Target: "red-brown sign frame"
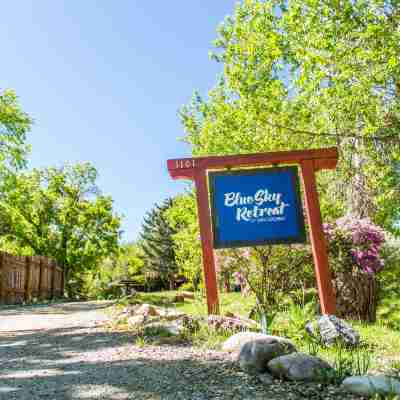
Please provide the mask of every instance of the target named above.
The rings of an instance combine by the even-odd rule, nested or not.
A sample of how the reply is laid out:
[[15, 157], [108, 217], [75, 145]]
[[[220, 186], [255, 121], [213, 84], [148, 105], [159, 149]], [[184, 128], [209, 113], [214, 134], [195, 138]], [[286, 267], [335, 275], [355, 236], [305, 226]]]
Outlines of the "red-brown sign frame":
[[208, 310], [209, 314], [219, 314], [219, 305], [211, 220], [207, 171], [274, 165], [300, 165], [305, 201], [306, 211], [310, 234], [317, 283], [322, 314], [335, 314], [336, 308], [335, 294], [333, 290], [328, 260], [327, 248], [322, 227], [322, 221], [316, 183], [315, 172], [324, 169], [335, 169], [338, 161], [338, 153], [337, 148], [324, 149], [289, 151], [225, 156], [216, 156], [174, 159], [167, 161], [168, 171], [173, 179], [189, 179], [194, 181], [196, 188], [196, 193], [199, 217], [200, 233], [202, 246], [203, 262], [207, 299]]

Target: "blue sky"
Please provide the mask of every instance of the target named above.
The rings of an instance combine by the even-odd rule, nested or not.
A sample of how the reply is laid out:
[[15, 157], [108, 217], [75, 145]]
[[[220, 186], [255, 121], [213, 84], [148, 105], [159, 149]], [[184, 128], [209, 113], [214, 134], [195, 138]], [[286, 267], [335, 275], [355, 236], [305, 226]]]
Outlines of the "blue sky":
[[196, 88], [204, 95], [213, 85], [221, 67], [207, 57], [216, 36], [216, 27], [234, 8], [234, 0], [147, 1], [143, 0], [93, 1], [14, 0], [2, 3], [0, 19], [0, 89], [9, 88], [15, 89], [25, 110], [34, 118], [35, 124], [29, 136], [32, 147], [29, 167], [40, 167], [68, 162], [90, 161], [96, 166], [100, 174], [99, 184], [105, 194], [110, 194], [114, 198], [116, 211], [124, 215], [123, 227], [125, 240], [135, 239], [139, 231], [143, 215], [155, 203], [184, 189], [184, 183], [170, 180], [166, 168], [166, 159], [189, 155], [190, 148], [176, 139], [184, 134], [176, 111], [188, 101]]

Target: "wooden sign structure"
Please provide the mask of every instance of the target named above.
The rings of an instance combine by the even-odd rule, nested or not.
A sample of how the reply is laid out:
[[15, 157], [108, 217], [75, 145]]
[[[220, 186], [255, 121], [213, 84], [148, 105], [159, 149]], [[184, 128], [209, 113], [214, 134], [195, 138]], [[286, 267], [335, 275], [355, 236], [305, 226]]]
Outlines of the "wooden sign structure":
[[205, 281], [207, 297], [208, 314], [219, 314], [219, 303], [213, 244], [213, 238], [209, 194], [208, 171], [216, 171], [254, 167], [276, 166], [283, 165], [300, 165], [305, 201], [306, 210], [318, 289], [322, 314], [335, 314], [336, 308], [336, 302], [331, 280], [328, 259], [327, 248], [322, 226], [322, 221], [316, 183], [315, 173], [324, 169], [335, 169], [338, 161], [338, 152], [336, 148], [329, 148], [325, 149], [275, 152], [240, 155], [199, 157], [167, 160], [167, 167], [172, 179], [186, 179], [193, 180], [195, 184], [198, 209]]

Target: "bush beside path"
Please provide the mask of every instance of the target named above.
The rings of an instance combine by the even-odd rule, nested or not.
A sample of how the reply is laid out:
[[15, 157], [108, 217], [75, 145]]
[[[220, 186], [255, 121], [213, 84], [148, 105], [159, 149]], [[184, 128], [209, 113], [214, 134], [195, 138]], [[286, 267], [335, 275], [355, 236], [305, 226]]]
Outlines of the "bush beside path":
[[278, 381], [265, 386], [256, 378], [241, 371], [229, 354], [219, 351], [206, 350], [186, 345], [136, 345], [132, 333], [107, 331], [101, 325], [107, 318], [104, 309], [111, 303], [103, 302], [79, 302], [36, 307], [17, 307], [0, 309], [0, 397], [8, 400], [37, 399], [158, 399], [186, 399], [190, 400], [201, 399], [326, 399], [331, 398], [356, 399], [361, 397], [340, 393], [336, 387], [313, 384], [286, 383]]

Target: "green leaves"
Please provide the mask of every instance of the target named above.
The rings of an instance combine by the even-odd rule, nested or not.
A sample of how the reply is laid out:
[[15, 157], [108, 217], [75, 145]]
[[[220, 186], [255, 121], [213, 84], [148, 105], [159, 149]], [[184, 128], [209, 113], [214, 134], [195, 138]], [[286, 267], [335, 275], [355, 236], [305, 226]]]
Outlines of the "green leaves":
[[192, 288], [197, 289], [202, 277], [201, 246], [199, 228], [198, 222], [196, 201], [192, 192], [187, 194], [181, 195], [174, 198], [172, 207], [167, 210], [165, 214], [169, 224], [174, 231], [172, 237], [176, 263], [180, 274], [185, 277]]
[[[363, 203], [367, 214], [381, 224], [392, 229], [395, 216], [382, 212], [383, 207], [393, 208], [400, 200], [399, 192], [387, 186], [400, 156], [400, 18], [399, 4], [395, 1], [383, 1], [346, 0], [341, 3], [309, 0], [274, 1], [246, 0], [237, 5], [232, 16], [228, 17], [218, 29], [215, 57], [224, 64], [223, 76], [210, 92], [207, 101], [196, 96], [191, 103], [181, 110], [181, 119], [186, 132], [185, 140], [192, 145], [194, 155], [229, 154], [339, 146], [340, 160], [336, 173], [322, 178], [328, 193], [335, 193], [335, 202], [325, 212], [338, 214], [339, 210], [350, 209], [353, 213]], [[322, 204], [328, 204], [328, 199], [322, 198]], [[382, 202], [382, 186], [386, 193]]]
[[15, 177], [14, 188], [3, 194], [3, 200], [0, 204], [1, 213], [8, 222], [9, 230], [7, 235], [2, 239], [16, 244], [21, 248], [30, 248], [33, 254], [53, 257], [64, 267], [67, 279], [88, 269], [94, 268], [101, 259], [118, 251], [118, 242], [120, 234], [120, 217], [114, 213], [111, 197], [101, 195], [96, 183], [97, 175], [96, 169], [88, 163], [83, 163], [72, 166], [66, 165], [60, 168], [51, 167], [46, 169], [23, 173]]
[[177, 232], [167, 221], [166, 213], [172, 206], [172, 200], [168, 199], [160, 205], [155, 205], [151, 211], [145, 216], [142, 229], [140, 245], [144, 255], [144, 267], [147, 273], [156, 277], [168, 288], [173, 289], [178, 269], [175, 259], [175, 254], [173, 246], [173, 234]]
[[20, 169], [26, 165], [26, 156], [30, 148], [26, 141], [26, 135], [32, 124], [32, 120], [27, 114], [23, 112], [18, 102], [18, 98], [13, 90], [6, 90], [2, 92], [0, 90], [0, 176], [2, 179], [1, 185], [6, 185], [5, 179], [9, 173]]

